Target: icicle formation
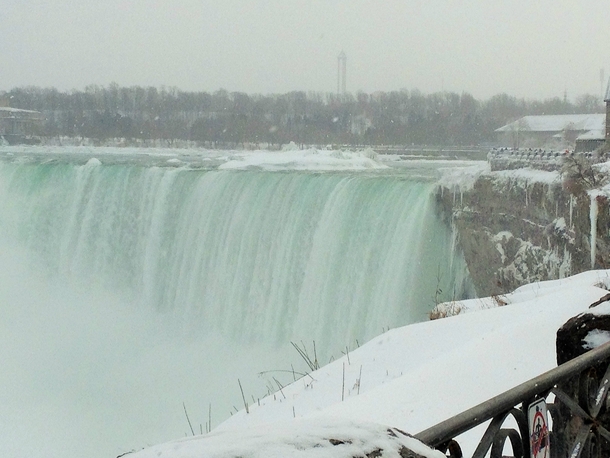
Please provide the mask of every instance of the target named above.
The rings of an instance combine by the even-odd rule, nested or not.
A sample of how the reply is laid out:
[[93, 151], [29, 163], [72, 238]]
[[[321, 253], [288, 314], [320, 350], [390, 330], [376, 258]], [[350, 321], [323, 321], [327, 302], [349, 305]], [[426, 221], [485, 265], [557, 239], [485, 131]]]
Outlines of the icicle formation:
[[590, 244], [591, 266], [592, 270], [595, 266], [596, 251], [597, 229], [598, 208], [597, 197], [598, 195], [595, 193], [591, 193], [590, 196]]
[[573, 218], [574, 200], [574, 196], [572, 195], [570, 195], [569, 212], [569, 226], [570, 230], [573, 230], [574, 229], [573, 224]]

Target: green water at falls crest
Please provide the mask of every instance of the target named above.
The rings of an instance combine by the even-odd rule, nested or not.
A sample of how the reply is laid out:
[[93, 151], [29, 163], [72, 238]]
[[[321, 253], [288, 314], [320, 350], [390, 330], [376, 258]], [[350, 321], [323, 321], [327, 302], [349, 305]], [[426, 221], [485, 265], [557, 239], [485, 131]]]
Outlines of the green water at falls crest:
[[451, 234], [435, 217], [430, 183], [405, 180], [398, 176], [333, 174], [206, 171], [117, 165], [103, 166], [60, 164], [2, 164], [0, 174], [5, 207], [1, 221], [3, 229], [43, 260], [48, 269], [63, 276], [121, 291], [152, 310], [182, 317], [202, 330], [215, 330], [240, 341], [284, 342], [303, 339], [319, 341], [319, 347], [331, 351], [351, 342], [372, 337], [384, 328], [425, 319], [437, 287], [453, 297], [463, 295], [464, 266], [458, 262], [452, 263]]

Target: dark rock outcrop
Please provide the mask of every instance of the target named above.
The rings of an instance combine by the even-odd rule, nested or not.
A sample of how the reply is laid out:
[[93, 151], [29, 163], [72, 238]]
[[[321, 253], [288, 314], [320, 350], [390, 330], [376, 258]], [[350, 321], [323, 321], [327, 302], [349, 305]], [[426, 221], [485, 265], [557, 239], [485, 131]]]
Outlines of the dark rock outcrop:
[[[459, 246], [462, 251], [478, 295], [483, 296], [502, 294], [528, 283], [560, 278], [591, 269], [590, 216], [590, 198], [583, 190], [575, 195], [561, 180], [538, 181], [514, 174], [491, 174], [479, 177], [471, 189], [461, 191], [457, 188], [440, 187], [437, 193], [437, 201], [442, 212], [457, 233]], [[596, 248], [594, 268], [606, 268], [610, 260], [610, 217], [607, 199], [597, 199]]]

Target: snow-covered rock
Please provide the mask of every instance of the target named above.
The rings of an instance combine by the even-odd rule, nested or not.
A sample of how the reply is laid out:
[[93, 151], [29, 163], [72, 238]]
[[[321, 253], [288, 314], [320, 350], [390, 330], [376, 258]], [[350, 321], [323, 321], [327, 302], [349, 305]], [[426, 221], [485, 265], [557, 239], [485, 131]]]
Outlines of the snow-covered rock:
[[397, 429], [375, 424], [347, 420], [339, 418], [328, 418], [324, 419], [301, 419], [270, 425], [255, 426], [236, 434], [225, 431], [214, 431], [205, 436], [195, 436], [156, 446], [130, 456], [134, 458], [234, 458], [240, 457], [257, 458], [333, 458], [375, 457], [396, 458], [406, 457], [419, 458], [443, 458], [445, 455], [426, 446], [412, 437]]

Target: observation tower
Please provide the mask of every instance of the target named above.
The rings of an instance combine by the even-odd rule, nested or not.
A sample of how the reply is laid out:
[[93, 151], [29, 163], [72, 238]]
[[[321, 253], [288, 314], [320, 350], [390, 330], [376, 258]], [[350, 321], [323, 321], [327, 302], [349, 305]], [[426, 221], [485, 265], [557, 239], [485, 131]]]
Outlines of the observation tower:
[[341, 51], [337, 59], [338, 63], [337, 70], [338, 68], [337, 77], [337, 94], [341, 95], [346, 93], [346, 60], [347, 60], [345, 52]]

